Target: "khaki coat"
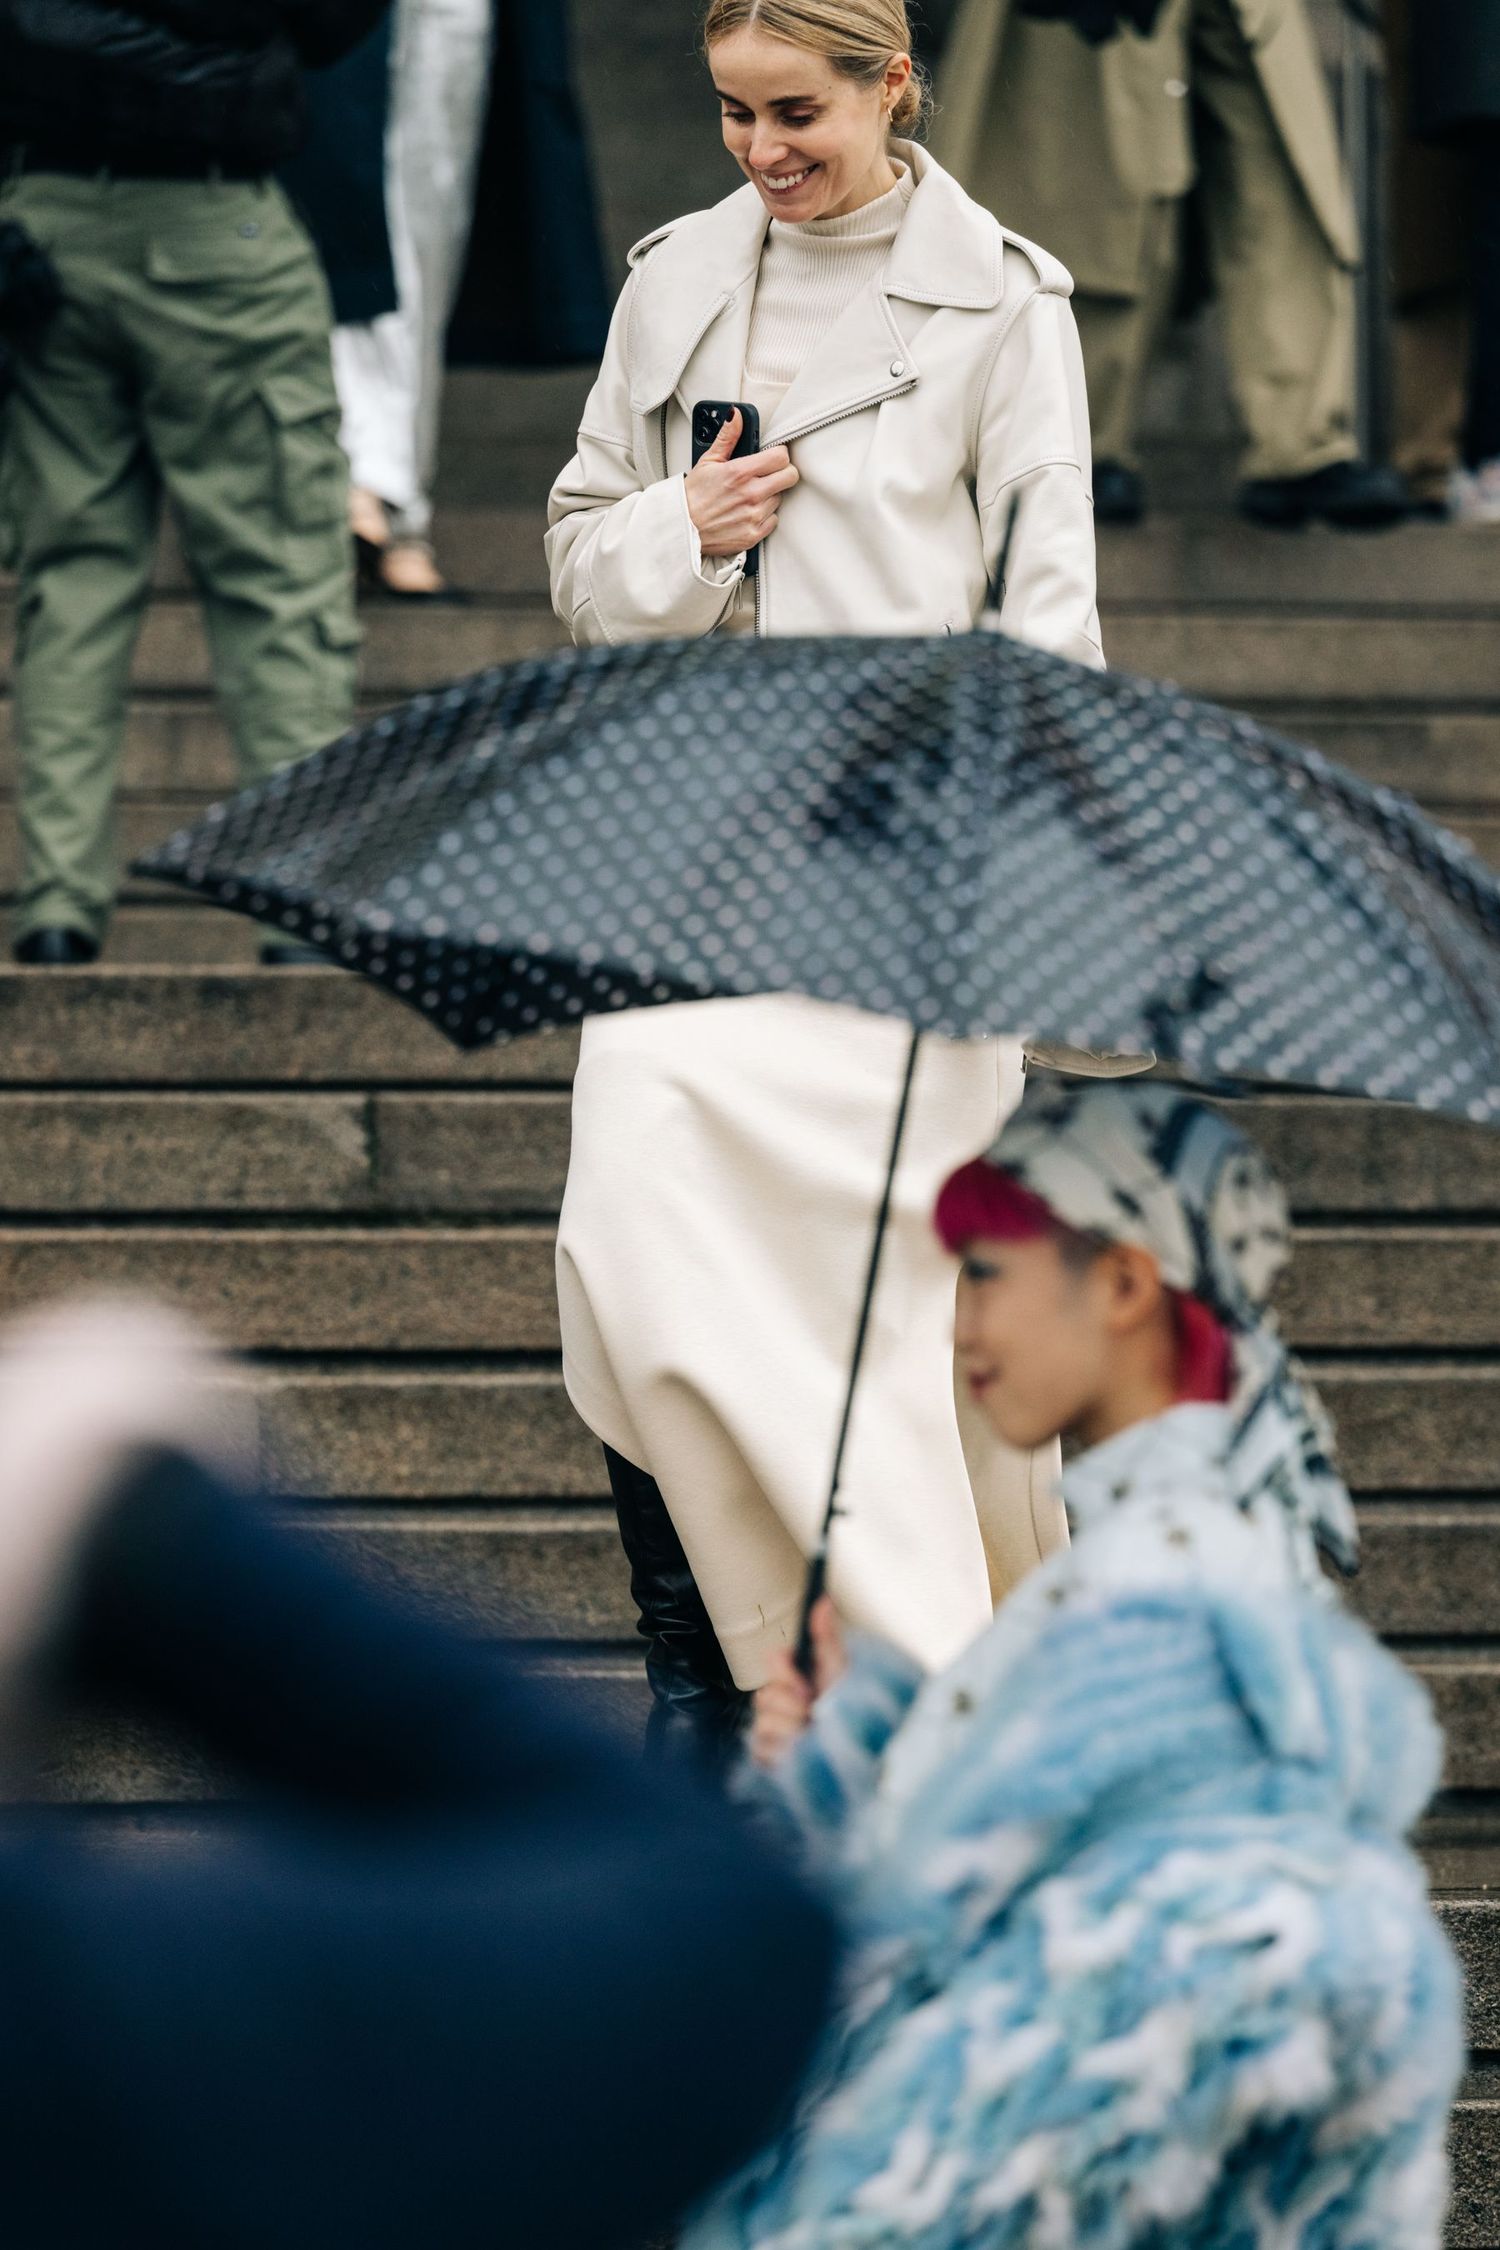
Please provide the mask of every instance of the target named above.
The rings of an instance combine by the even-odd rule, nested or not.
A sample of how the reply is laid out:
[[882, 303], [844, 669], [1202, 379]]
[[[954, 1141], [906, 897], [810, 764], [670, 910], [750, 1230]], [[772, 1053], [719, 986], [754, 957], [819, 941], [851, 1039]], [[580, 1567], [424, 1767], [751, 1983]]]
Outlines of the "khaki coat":
[[[1126, 34], [1095, 49], [1069, 27], [1024, 18], [1010, 0], [963, 0], [939, 79], [933, 150], [969, 189], [1027, 233], [1035, 231], [1070, 270], [1080, 292], [1133, 298], [1145, 285], [1147, 232], [1155, 203], [1185, 196], [1196, 180], [1192, 139], [1190, 30], [1193, 0], [1170, 0], [1150, 38]], [[1303, 0], [1233, 0], [1270, 112], [1295, 175], [1335, 259], [1350, 270], [1359, 264], [1359, 239], [1318, 52]]]
[[[908, 1037], [902, 1024], [801, 998], [769, 997], [635, 1011], [587, 1023], [574, 1093], [572, 1159], [559, 1229], [558, 1280], [565, 1378], [573, 1404], [599, 1437], [658, 1479], [737, 1681], [750, 1688], [795, 1635], [808, 1555], [816, 1541]], [[1065, 269], [1005, 232], [922, 151], [901, 145], [917, 183], [884, 275], [854, 303], [789, 391], [765, 440], [787, 442], [802, 474], [763, 553], [757, 620], [760, 634], [966, 631], [980, 620], [1015, 503], [1002, 621], [1020, 637], [1099, 665], [1086, 397]], [[1022, 1090], [1017, 1041], [928, 1042], [919, 1068], [831, 1550], [831, 1586], [848, 1619], [941, 1669], [989, 1622], [995, 1601], [1065, 1536], [1054, 1454], [1012, 1454], [954, 1392], [953, 1267], [931, 1229], [934, 1196], [948, 1171], [988, 1146]], [[767, 218], [750, 187], [639, 245], [572, 460], [552, 493], [548, 547], [554, 604], [579, 644], [710, 633], [728, 620], [743, 569], [702, 561], [683, 492], [694, 400], [743, 396], [744, 355]]]

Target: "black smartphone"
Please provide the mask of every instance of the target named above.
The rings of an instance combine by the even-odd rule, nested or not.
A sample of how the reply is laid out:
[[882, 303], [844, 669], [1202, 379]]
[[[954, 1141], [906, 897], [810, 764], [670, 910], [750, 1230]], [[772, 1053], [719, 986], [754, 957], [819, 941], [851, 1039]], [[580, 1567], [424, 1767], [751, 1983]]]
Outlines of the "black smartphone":
[[[731, 458], [742, 458], [761, 451], [760, 420], [758, 409], [748, 402], [728, 400], [703, 400], [696, 403], [692, 412], [692, 461], [695, 466], [714, 443], [723, 428], [737, 410], [742, 417], [742, 431]], [[758, 574], [759, 546], [748, 550], [745, 576], [753, 578]]]

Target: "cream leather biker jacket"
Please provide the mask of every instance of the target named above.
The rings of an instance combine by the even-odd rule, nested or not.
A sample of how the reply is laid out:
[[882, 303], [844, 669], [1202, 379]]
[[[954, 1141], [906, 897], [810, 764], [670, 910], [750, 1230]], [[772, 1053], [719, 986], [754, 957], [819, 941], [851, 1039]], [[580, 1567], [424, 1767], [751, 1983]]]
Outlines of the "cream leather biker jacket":
[[[1066, 270], [1045, 252], [1008, 233], [918, 146], [897, 144], [917, 183], [883, 275], [853, 302], [789, 389], [762, 442], [787, 444], [801, 476], [761, 554], [756, 621], [762, 635], [968, 631], [983, 614], [1004, 551], [1002, 628], [1034, 644], [1100, 666], [1086, 389]], [[694, 401], [741, 396], [746, 342], [768, 216], [749, 183], [719, 205], [676, 222], [638, 244], [571, 461], [551, 494], [547, 547], [554, 607], [578, 644], [709, 634], [734, 607], [742, 563], [702, 560], [685, 498]]]

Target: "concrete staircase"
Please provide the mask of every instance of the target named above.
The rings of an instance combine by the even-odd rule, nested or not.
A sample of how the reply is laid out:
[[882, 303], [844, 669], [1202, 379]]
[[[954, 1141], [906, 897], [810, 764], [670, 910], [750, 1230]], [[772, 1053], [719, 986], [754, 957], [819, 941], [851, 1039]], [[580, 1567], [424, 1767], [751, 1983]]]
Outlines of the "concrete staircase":
[[[128, 887], [106, 967], [90, 973], [0, 973], [0, 1310], [81, 1285], [151, 1285], [187, 1303], [256, 1362], [268, 1410], [268, 1471], [308, 1498], [298, 1528], [380, 1579], [412, 1589], [480, 1638], [517, 1635], [579, 1694], [630, 1722], [642, 1709], [628, 1593], [595, 1445], [571, 1414], [559, 1378], [550, 1237], [566, 1163], [573, 1039], [562, 1034], [461, 1060], [403, 1008], [332, 970], [259, 971], [248, 926], [140, 885]], [[1289, 1097], [1256, 1105], [1255, 1128], [1294, 1181], [1301, 1245], [1284, 1310], [1338, 1417], [1368, 1545], [1357, 1601], [1433, 1688], [1451, 1744], [1446, 1786], [1423, 1837], [1434, 1886], [1468, 1970], [1474, 2063], [1456, 2133], [1455, 2250], [1500, 2250], [1500, 1138], [1399, 1114]], [[1162, 376], [1162, 490], [1174, 511], [1102, 547], [1105, 628], [1111, 660], [1261, 713], [1376, 779], [1408, 789], [1500, 862], [1500, 541], [1423, 527], [1374, 541], [1252, 536], [1209, 509], [1183, 468], [1188, 357]], [[363, 688], [369, 705], [558, 640], [539, 569], [539, 502], [570, 441], [586, 377], [457, 378], [450, 393], [441, 548], [470, 605], [431, 613], [371, 608]], [[579, 0], [580, 44], [616, 251], [665, 212], [710, 199], [726, 185], [680, 6]], [[121, 813], [126, 854], [233, 786], [195, 611], [169, 547], [137, 668]], [[158, 1849], [165, 1831], [200, 1825], [222, 1783], [193, 1744], [162, 1742], [125, 1713], [81, 1717], [60, 1745], [49, 1794], [123, 1841]], [[8, 704], [0, 701], [0, 793], [13, 789]], [[14, 822], [0, 823], [0, 893], [14, 882]], [[672, 134], [641, 134], [640, 119], [665, 114]]]
[[[604, 1709], [640, 1712], [629, 1601], [594, 1444], [570, 1413], [557, 1372], [550, 1236], [566, 1162], [572, 1039], [564, 1034], [461, 1060], [404, 1009], [332, 970], [258, 971], [243, 924], [134, 888], [107, 968], [81, 974], [0, 973], [0, 1306], [110, 1282], [156, 1287], [190, 1305], [260, 1365], [277, 1476], [318, 1496], [297, 1513], [300, 1529], [380, 1578], [412, 1588], [479, 1636], [518, 1635]], [[1339, 1419], [1369, 1551], [1356, 1599], [1431, 1685], [1451, 1737], [1450, 1773], [1425, 1838], [1433, 1880], [1470, 1972], [1475, 2067], [1460, 2121], [1454, 2245], [1500, 2246], [1500, 1891], [1500, 1536], [1500, 1138], [1407, 1115], [1289, 1097], [1257, 1104], [1256, 1128], [1293, 1179], [1302, 1237], [1285, 1312]], [[1106, 633], [1114, 661], [1262, 711], [1371, 776], [1411, 789], [1494, 857], [1500, 847], [1500, 546], [1431, 529], [1374, 541], [1252, 539], [1214, 519], [1182, 516], [1105, 545]], [[557, 639], [539, 579], [535, 509], [450, 511], [444, 554], [476, 597], [467, 608], [425, 615], [372, 609], [365, 685], [375, 701]], [[124, 823], [132, 847], [223, 791], [233, 777], [208, 703], [201, 634], [167, 556], [132, 715]], [[219, 1787], [198, 1753], [109, 1714], [78, 1725], [61, 1748], [53, 1790], [148, 1841]]]

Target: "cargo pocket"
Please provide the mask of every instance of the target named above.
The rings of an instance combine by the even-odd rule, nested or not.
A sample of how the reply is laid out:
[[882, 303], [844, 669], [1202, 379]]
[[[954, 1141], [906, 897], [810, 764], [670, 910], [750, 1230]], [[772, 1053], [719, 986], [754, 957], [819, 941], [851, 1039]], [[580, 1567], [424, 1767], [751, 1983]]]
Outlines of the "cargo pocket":
[[145, 246], [144, 273], [153, 282], [184, 289], [229, 285], [242, 294], [249, 285], [280, 281], [302, 264], [313, 262], [311, 250], [279, 202], [269, 202], [251, 190], [222, 206], [217, 220], [166, 228]]
[[351, 609], [347, 616], [320, 616], [315, 622], [315, 629], [319, 640], [324, 649], [333, 653], [357, 652], [362, 645], [363, 635], [359, 624]]
[[329, 383], [306, 376], [284, 375], [264, 380], [258, 390], [272, 425], [277, 465], [278, 499], [283, 521], [297, 530], [321, 530], [344, 522], [347, 512], [348, 470], [338, 442], [339, 409]]

